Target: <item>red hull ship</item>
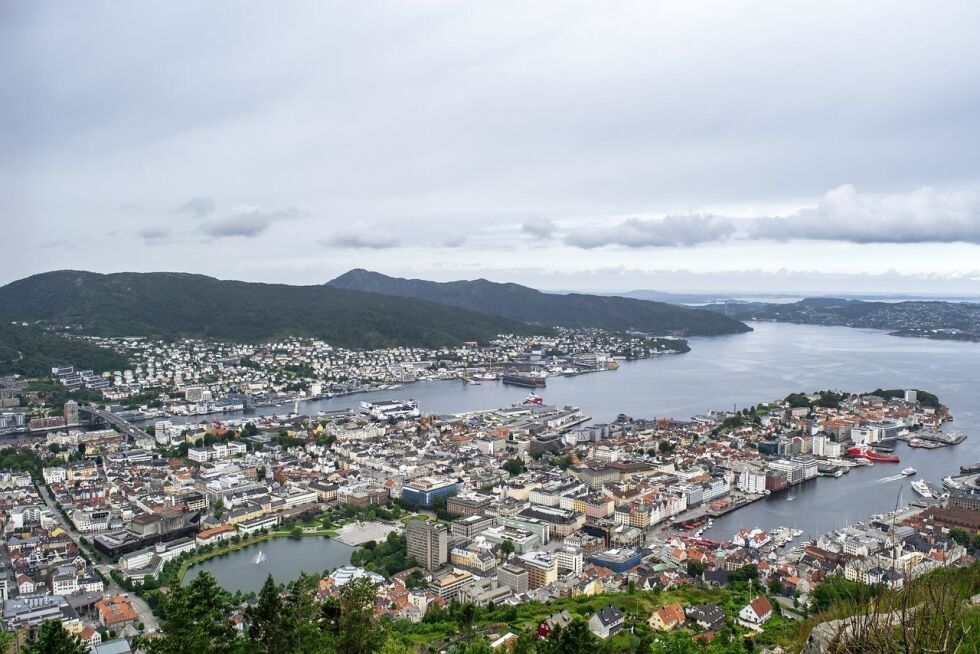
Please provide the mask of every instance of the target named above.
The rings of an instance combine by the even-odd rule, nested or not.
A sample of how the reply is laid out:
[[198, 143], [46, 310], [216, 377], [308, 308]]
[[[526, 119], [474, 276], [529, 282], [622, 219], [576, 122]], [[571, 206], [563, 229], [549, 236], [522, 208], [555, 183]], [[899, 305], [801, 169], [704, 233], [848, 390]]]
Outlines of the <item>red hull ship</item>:
[[846, 452], [849, 457], [854, 458], [864, 458], [872, 461], [896, 463], [900, 462], [900, 459], [897, 455], [880, 453], [865, 445], [849, 447]]

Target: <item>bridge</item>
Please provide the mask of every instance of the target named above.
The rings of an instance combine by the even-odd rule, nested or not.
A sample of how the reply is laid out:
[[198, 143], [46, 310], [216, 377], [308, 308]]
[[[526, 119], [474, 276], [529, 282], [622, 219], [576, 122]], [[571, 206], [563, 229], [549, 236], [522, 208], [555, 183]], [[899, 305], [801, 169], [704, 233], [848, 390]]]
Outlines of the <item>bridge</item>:
[[110, 412], [105, 411], [89, 405], [80, 405], [78, 407], [79, 414], [84, 413], [89, 415], [92, 419], [96, 419], [115, 427], [122, 433], [126, 435], [132, 440], [143, 437], [148, 438], [153, 438], [150, 434], [122, 418]]

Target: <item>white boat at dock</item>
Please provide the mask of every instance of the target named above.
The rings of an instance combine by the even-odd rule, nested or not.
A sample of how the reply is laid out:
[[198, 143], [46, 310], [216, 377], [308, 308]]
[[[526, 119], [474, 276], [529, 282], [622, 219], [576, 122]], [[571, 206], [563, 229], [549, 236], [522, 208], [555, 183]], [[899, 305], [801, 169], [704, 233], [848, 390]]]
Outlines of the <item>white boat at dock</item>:
[[911, 484], [912, 489], [917, 493], [923, 497], [929, 499], [933, 497], [932, 493], [924, 479], [919, 479]]

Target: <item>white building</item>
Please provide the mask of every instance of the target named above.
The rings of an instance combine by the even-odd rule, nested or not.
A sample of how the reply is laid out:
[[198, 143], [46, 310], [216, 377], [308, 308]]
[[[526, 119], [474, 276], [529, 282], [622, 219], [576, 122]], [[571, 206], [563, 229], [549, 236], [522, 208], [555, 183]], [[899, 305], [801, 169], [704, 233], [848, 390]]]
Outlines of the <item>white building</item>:
[[762, 494], [765, 492], [766, 476], [763, 472], [745, 469], [740, 472], [737, 484], [737, 489], [745, 493], [754, 494]]

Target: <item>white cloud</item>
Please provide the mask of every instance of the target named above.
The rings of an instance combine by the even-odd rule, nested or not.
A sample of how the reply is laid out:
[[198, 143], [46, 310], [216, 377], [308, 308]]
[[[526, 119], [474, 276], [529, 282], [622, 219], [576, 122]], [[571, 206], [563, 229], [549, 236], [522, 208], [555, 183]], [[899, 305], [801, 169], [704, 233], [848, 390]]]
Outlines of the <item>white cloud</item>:
[[215, 212], [216, 208], [216, 204], [212, 198], [204, 196], [196, 196], [174, 210], [175, 213], [180, 213], [190, 215], [196, 218], [202, 218]]
[[266, 210], [252, 207], [243, 209], [224, 218], [203, 224], [198, 231], [213, 238], [236, 237], [253, 238], [263, 234], [274, 221], [299, 217], [302, 213], [293, 207], [282, 210]]
[[523, 231], [535, 237], [544, 239], [552, 237], [558, 227], [550, 219], [542, 218], [535, 218], [524, 222], [521, 227]]
[[365, 249], [382, 249], [393, 248], [399, 244], [399, 239], [389, 230], [376, 227], [364, 221], [357, 220], [346, 228], [336, 232], [330, 237], [321, 241], [322, 245], [329, 247]]
[[570, 233], [564, 240], [567, 244], [583, 248], [594, 248], [610, 245], [620, 245], [630, 247], [687, 247], [703, 243], [726, 240], [734, 234], [735, 228], [732, 220], [723, 216], [691, 214], [689, 215], [671, 215], [659, 220], [654, 219], [646, 220], [632, 218], [608, 227], [587, 229]]
[[752, 238], [786, 240], [794, 239], [846, 241], [856, 243], [950, 243], [955, 242], [980, 243], [980, 194], [972, 191], [941, 193], [930, 187], [923, 187], [910, 193], [881, 195], [860, 194], [853, 185], [842, 185], [826, 193], [815, 207], [803, 209], [789, 216], [761, 218], [752, 223], [749, 233]]
[[169, 228], [163, 227], [149, 227], [141, 230], [136, 234], [148, 244], [159, 244], [170, 240], [172, 236], [172, 232]]
[[447, 238], [443, 243], [443, 247], [450, 248], [460, 248], [466, 244], [467, 238], [465, 235], [454, 235]]

